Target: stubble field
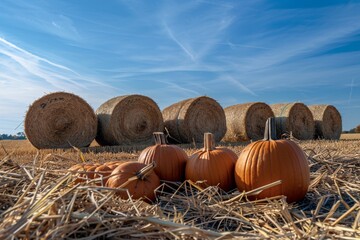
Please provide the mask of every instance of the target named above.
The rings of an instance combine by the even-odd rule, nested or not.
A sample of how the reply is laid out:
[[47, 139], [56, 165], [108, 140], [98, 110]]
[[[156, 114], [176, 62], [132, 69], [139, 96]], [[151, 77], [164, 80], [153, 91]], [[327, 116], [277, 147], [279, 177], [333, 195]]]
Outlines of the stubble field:
[[[141, 239], [223, 239], [235, 237], [253, 239], [276, 238], [292, 239], [307, 238], [314, 239], [327, 238], [360, 239], [360, 140], [318, 141], [304, 141], [298, 142], [308, 157], [311, 174], [311, 183], [306, 197], [300, 202], [288, 204], [283, 196], [263, 200], [251, 201], [246, 198], [250, 193], [241, 193], [236, 190], [226, 193], [215, 187], [201, 188], [191, 182], [176, 183], [164, 182], [157, 190], [157, 201], [151, 204], [133, 200], [123, 200], [113, 195], [113, 191], [105, 187], [95, 185], [90, 182], [76, 185], [66, 169], [72, 165], [84, 161], [88, 161], [101, 163], [114, 160], [135, 161], [145, 146], [115, 147], [100, 147], [93, 143], [90, 148], [80, 150], [44, 150], [38, 151], [27, 141], [4, 141], [0, 142], [0, 238], [57, 239], [65, 238], [108, 239], [136, 238]], [[247, 143], [224, 145], [231, 149], [238, 155]], [[189, 155], [202, 146], [182, 145]]]

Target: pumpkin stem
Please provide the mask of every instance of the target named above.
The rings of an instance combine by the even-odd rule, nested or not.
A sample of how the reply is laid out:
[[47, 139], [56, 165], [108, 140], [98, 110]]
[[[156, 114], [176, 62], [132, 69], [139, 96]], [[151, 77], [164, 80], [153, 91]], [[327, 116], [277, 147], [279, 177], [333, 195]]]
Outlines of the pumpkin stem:
[[267, 141], [271, 140], [275, 140], [277, 139], [276, 132], [276, 127], [275, 118], [273, 117], [267, 119], [265, 127], [264, 140]]
[[214, 138], [212, 133], [204, 133], [204, 150], [206, 151], [210, 151], [214, 149]]
[[153, 135], [155, 140], [155, 144], [158, 145], [165, 145], [166, 143], [166, 141], [165, 136], [163, 132], [153, 132]]
[[152, 163], [147, 165], [141, 169], [136, 173], [136, 177], [141, 180], [144, 180], [153, 170], [156, 166], [156, 164], [157, 163], [153, 162]]

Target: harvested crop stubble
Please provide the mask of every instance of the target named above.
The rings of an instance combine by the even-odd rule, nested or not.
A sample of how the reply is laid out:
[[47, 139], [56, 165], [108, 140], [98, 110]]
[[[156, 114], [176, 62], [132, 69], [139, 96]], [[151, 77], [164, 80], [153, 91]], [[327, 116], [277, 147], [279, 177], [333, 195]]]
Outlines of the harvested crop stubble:
[[[232, 239], [236, 237], [251, 239], [360, 239], [360, 160], [359, 141], [305, 141], [300, 143], [309, 157], [311, 185], [304, 200], [293, 204], [288, 204], [282, 196], [262, 200], [252, 201], [247, 200], [248, 196], [256, 194], [257, 191], [244, 193], [234, 192], [227, 193], [216, 187], [202, 188], [188, 180], [182, 183], [166, 182], [156, 190], [157, 200], [153, 205], [132, 199], [122, 200], [114, 194], [118, 191], [125, 191], [125, 189], [112, 189], [95, 185], [71, 184], [72, 178], [64, 171], [63, 166], [47, 164], [46, 169], [40, 166], [44, 159], [20, 165], [11, 160], [13, 155], [7, 155], [0, 160], [0, 239], [163, 239]], [[50, 162], [58, 162], [56, 156], [52, 155], [46, 161]], [[263, 190], [269, 188], [264, 186]]]
[[57, 92], [48, 94], [35, 101], [29, 108], [26, 114], [24, 126], [25, 128], [25, 133], [32, 145], [39, 149], [52, 148], [68, 148], [72, 146], [79, 147], [84, 147], [89, 146], [96, 136], [97, 126], [97, 121], [95, 113], [88, 103], [78, 96], [70, 93], [62, 92]]
[[140, 95], [127, 95], [113, 98], [102, 104], [96, 111], [98, 118], [98, 134], [95, 140], [101, 145], [119, 145], [142, 144], [150, 143], [152, 140], [152, 132], [163, 131], [163, 120], [161, 112], [158, 106], [151, 98]]
[[259, 102], [253, 103], [247, 103], [230, 106], [224, 109], [226, 117], [227, 131], [225, 135], [223, 140], [229, 142], [234, 142], [254, 140], [259, 140], [263, 138], [265, 127], [266, 120], [271, 117], [274, 117], [274, 114], [270, 106], [265, 103]]
[[277, 125], [276, 131], [279, 139], [282, 134], [288, 134], [292, 133], [292, 136], [300, 140], [308, 140], [313, 138], [315, 131], [315, 125], [313, 117], [311, 112], [307, 106], [302, 103], [282, 103], [278, 104], [274, 104], [270, 105], [273, 111], [276, 118], [276, 127]]
[[169, 140], [178, 143], [203, 142], [203, 137], [205, 132], [209, 132], [213, 133], [215, 137], [215, 141], [220, 141], [226, 133], [226, 119], [224, 111], [220, 104], [213, 99], [205, 96], [194, 98], [184, 100], [167, 107], [162, 112], [166, 129], [168, 130], [171, 137]]
[[339, 139], [342, 131], [342, 119], [340, 114], [336, 108], [334, 106], [330, 105], [310, 105], [312, 106], [308, 106], [313, 115], [315, 123], [315, 139], [321, 138], [328, 139]]

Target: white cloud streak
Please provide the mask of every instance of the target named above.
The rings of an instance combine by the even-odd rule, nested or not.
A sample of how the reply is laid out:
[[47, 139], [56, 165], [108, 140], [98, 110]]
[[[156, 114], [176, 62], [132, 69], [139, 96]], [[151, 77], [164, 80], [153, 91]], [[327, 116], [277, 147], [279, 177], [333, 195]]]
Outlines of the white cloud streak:
[[66, 91], [80, 94], [85, 97], [91, 96], [91, 92], [96, 90], [98, 96], [97, 100], [93, 95], [92, 103], [100, 104], [99, 100], [103, 101], [107, 98], [106, 93], [114, 92], [114, 87], [108, 85], [91, 77], [86, 77], [67, 67], [31, 53], [0, 37], [0, 115], [1, 119], [8, 119], [8, 124], [13, 118], [13, 123], [11, 128], [20, 123], [23, 118], [28, 106], [36, 99], [47, 93], [57, 91]]

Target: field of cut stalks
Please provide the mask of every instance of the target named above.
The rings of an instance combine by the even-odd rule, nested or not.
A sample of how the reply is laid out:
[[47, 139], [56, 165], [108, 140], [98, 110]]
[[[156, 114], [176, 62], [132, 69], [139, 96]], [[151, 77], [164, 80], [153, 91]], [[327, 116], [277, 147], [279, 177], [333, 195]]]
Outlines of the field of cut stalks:
[[[136, 161], [144, 146], [124, 147], [101, 147], [93, 145], [89, 149], [77, 150], [36, 150], [26, 141], [0, 141], [0, 239], [221, 239], [234, 238], [259, 239], [298, 239], [302, 238], [313, 239], [339, 238], [344, 239], [360, 239], [360, 140], [318, 141], [298, 142], [308, 156], [311, 173], [311, 184], [305, 198], [300, 202], [288, 204], [282, 196], [264, 200], [251, 201], [246, 198], [255, 194], [268, 186], [249, 192], [240, 192], [236, 190], [226, 193], [215, 187], [201, 188], [192, 182], [186, 181], [182, 183], [165, 182], [156, 190], [157, 200], [151, 204], [136, 200], [123, 200], [117, 197], [112, 189], [96, 185], [90, 181], [84, 183], [74, 184], [73, 177], [66, 169], [76, 163], [84, 161], [101, 163], [114, 160]], [[225, 145], [239, 155], [246, 144]], [[202, 146], [183, 145], [189, 155]]]

